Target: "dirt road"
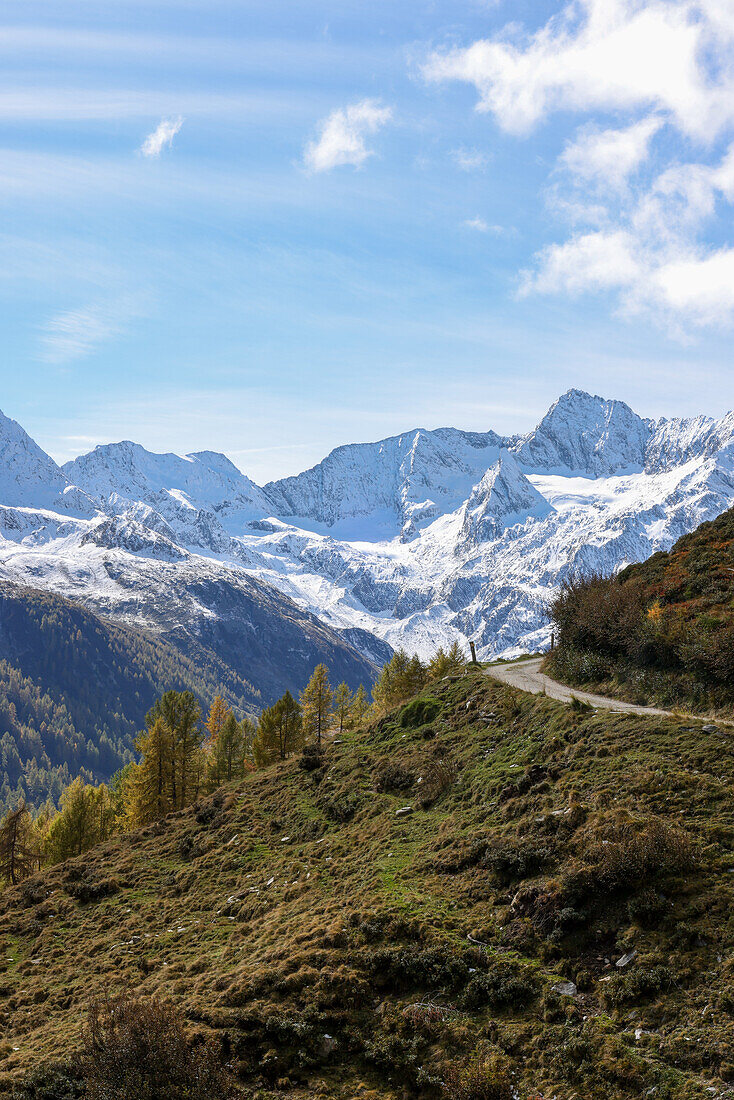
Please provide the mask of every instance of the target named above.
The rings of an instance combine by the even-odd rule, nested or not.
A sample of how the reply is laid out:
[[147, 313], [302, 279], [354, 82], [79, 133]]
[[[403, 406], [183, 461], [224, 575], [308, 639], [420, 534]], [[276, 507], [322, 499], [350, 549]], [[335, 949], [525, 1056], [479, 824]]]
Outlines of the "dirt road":
[[622, 701], [590, 693], [561, 684], [551, 679], [539, 671], [543, 658], [534, 658], [523, 661], [491, 666], [486, 669], [486, 674], [504, 683], [534, 694], [545, 694], [550, 697], [568, 703], [574, 698], [587, 703], [594, 707], [617, 711], [649, 715], [670, 716], [672, 712], [647, 706], [638, 706]]

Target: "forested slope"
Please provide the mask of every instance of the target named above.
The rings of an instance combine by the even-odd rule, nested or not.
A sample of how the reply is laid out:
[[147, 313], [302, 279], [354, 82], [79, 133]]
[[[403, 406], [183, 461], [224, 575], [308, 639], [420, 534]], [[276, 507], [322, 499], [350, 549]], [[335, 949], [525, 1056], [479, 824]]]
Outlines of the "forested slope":
[[220, 691], [238, 712], [256, 709], [261, 704], [258, 691], [202, 646], [197, 649], [196, 661], [165, 641], [137, 629], [108, 622], [84, 608], [58, 596], [5, 583], [0, 588], [0, 810], [14, 804], [21, 792], [36, 806], [50, 796], [55, 802], [64, 786], [77, 774], [94, 781], [106, 780], [130, 758], [134, 738], [154, 700], [167, 689], [192, 690], [205, 705]]

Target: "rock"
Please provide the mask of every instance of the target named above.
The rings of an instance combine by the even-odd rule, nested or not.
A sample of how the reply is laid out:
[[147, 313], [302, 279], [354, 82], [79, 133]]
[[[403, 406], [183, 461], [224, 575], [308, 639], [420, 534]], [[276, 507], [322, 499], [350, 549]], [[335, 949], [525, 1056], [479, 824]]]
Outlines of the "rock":
[[617, 968], [624, 968], [637, 957], [638, 952], [635, 949], [623, 955], [615, 964]]
[[564, 996], [570, 996], [572, 997], [577, 995], [577, 986], [571, 980], [566, 980], [559, 982], [552, 986], [552, 991]]
[[399, 808], [395, 811], [395, 816], [401, 817], [409, 815], [413, 813], [413, 809], [412, 805], [408, 805], [403, 807]]
[[320, 1056], [324, 1058], [328, 1057], [336, 1048], [337, 1044], [335, 1039], [328, 1034], [324, 1034], [320, 1046]]

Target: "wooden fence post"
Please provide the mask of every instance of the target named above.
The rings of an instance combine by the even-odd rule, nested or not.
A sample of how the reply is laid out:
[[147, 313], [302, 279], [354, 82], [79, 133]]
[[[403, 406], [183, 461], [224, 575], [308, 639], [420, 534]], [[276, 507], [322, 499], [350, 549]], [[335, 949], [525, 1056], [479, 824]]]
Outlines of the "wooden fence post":
[[473, 641], [470, 641], [470, 645], [472, 661], [473, 664], [478, 664], [477, 659], [475, 645]]

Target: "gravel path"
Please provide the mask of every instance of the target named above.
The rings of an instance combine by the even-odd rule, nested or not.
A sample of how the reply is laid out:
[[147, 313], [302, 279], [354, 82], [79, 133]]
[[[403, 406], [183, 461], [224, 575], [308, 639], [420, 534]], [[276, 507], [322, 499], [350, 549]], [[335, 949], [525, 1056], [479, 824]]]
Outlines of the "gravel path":
[[534, 694], [545, 694], [554, 699], [568, 703], [574, 698], [587, 703], [596, 708], [647, 715], [672, 716], [672, 712], [648, 706], [639, 706], [566, 686], [551, 679], [539, 670], [544, 658], [533, 658], [523, 661], [496, 665], [486, 668], [486, 674], [499, 681]]

